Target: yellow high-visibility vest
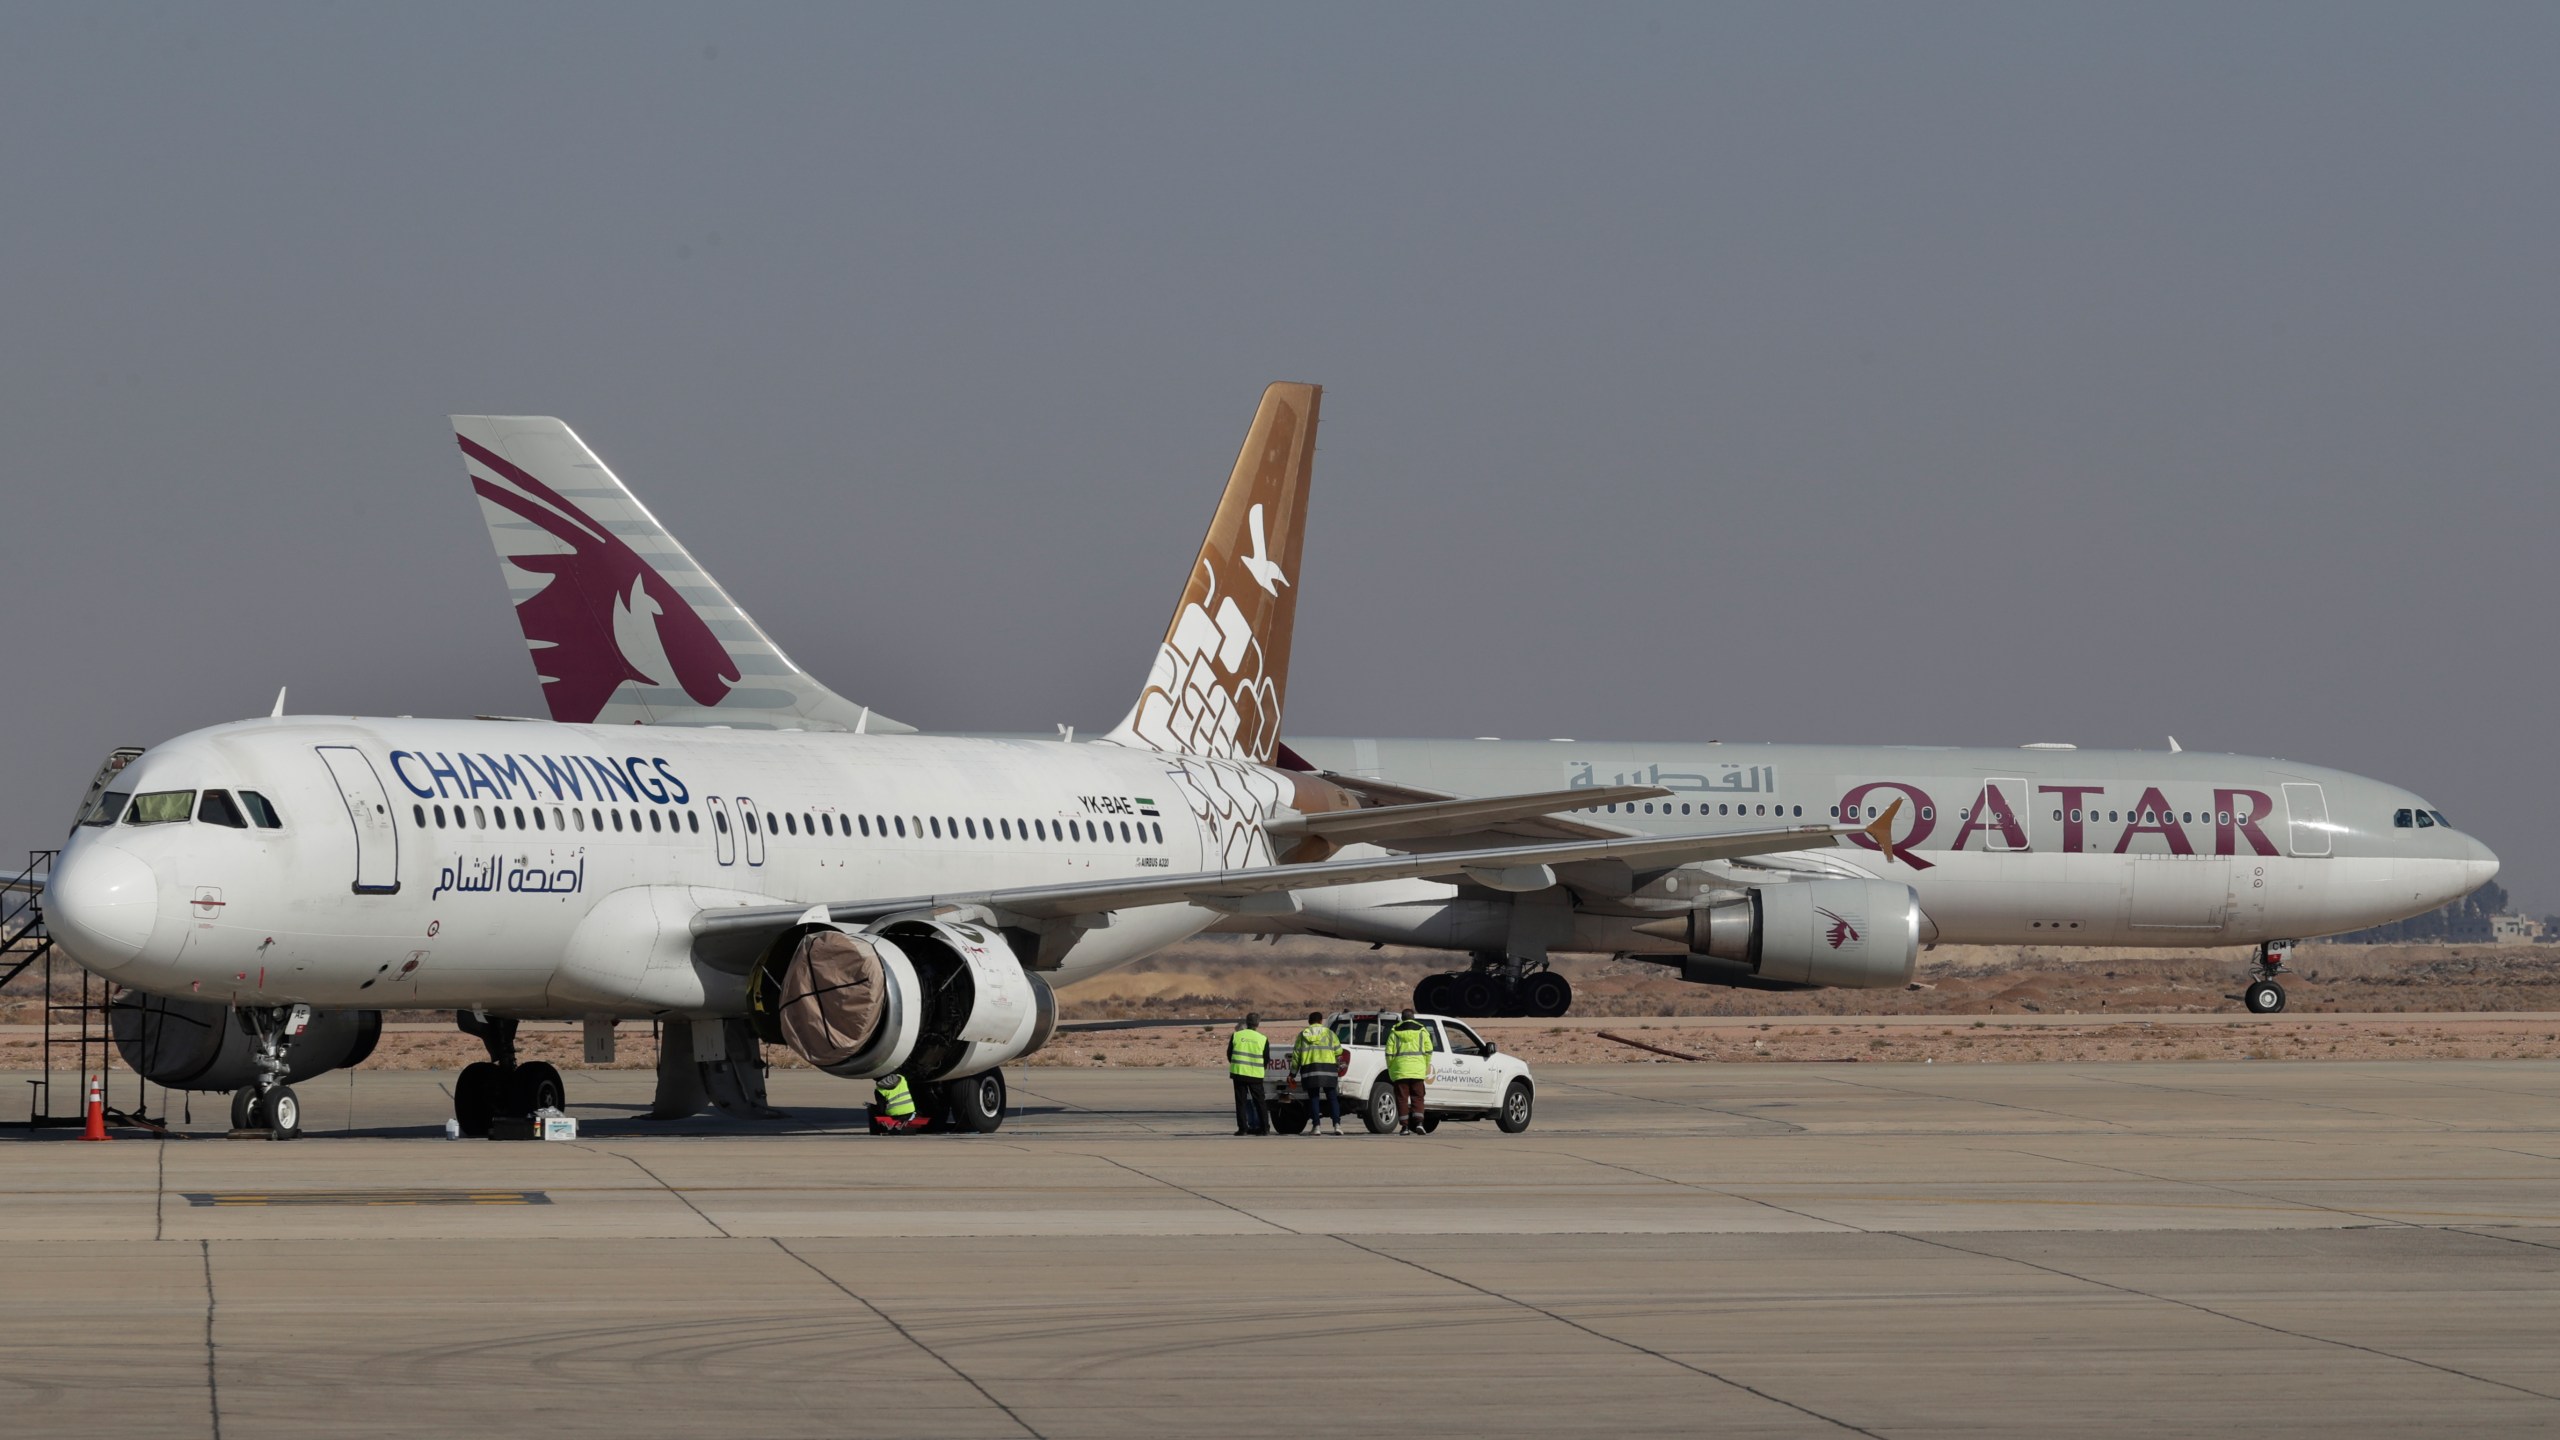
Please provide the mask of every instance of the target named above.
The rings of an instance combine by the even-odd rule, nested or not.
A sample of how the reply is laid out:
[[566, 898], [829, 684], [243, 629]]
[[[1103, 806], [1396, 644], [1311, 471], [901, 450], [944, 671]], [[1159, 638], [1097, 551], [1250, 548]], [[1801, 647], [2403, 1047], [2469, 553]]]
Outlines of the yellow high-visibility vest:
[[877, 1097], [884, 1112], [890, 1118], [904, 1119], [915, 1115], [916, 1108], [909, 1085], [902, 1075], [893, 1077], [877, 1086]]
[[1338, 1069], [1342, 1047], [1338, 1037], [1328, 1025], [1311, 1024], [1300, 1033], [1293, 1048], [1293, 1058], [1301, 1070], [1311, 1067]]
[[1433, 1045], [1428, 1029], [1420, 1021], [1399, 1021], [1388, 1033], [1385, 1049], [1389, 1080], [1423, 1080], [1428, 1078]]
[[1268, 1040], [1261, 1032], [1247, 1028], [1241, 1028], [1231, 1034], [1228, 1052], [1230, 1074], [1234, 1077], [1264, 1079]]

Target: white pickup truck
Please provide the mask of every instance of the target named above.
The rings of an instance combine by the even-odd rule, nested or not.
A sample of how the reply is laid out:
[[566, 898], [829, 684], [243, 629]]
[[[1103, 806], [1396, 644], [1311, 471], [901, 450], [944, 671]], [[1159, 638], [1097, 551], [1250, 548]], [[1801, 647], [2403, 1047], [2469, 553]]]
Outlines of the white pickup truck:
[[[1442, 1120], [1493, 1120], [1504, 1133], [1518, 1133], [1530, 1127], [1536, 1086], [1523, 1059], [1501, 1052], [1460, 1020], [1440, 1015], [1416, 1015], [1432, 1036], [1431, 1072], [1426, 1087], [1426, 1128], [1435, 1129]], [[1385, 1032], [1400, 1016], [1392, 1012], [1337, 1012], [1327, 1022], [1345, 1044], [1339, 1088], [1343, 1110], [1358, 1114], [1371, 1133], [1390, 1133], [1398, 1127], [1393, 1087], [1386, 1081]], [[1284, 1134], [1300, 1133], [1310, 1125], [1310, 1111], [1291, 1064], [1273, 1065], [1267, 1106], [1276, 1130]], [[1289, 1036], [1274, 1035], [1270, 1053], [1276, 1061], [1287, 1055]]]

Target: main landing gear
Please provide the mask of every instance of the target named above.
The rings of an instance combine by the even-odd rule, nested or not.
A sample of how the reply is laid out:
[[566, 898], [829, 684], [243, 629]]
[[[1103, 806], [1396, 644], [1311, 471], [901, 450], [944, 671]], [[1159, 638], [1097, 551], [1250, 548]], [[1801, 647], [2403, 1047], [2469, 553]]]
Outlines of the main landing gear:
[[285, 1007], [243, 1007], [237, 1011], [238, 1022], [256, 1040], [257, 1052], [253, 1059], [257, 1077], [232, 1096], [230, 1115], [233, 1133], [264, 1131], [274, 1140], [290, 1140], [301, 1136], [298, 1096], [284, 1081], [290, 1069], [288, 1054], [291, 1046], [309, 1025], [313, 1014], [309, 1005], [298, 1004]]
[[2276, 1014], [2285, 1009], [2288, 998], [2279, 978], [2292, 973], [2286, 968], [2295, 941], [2273, 941], [2260, 945], [2249, 969], [2247, 982], [2239, 997], [2250, 1012], [2256, 1014]]
[[515, 1048], [518, 1021], [457, 1011], [458, 1028], [481, 1040], [490, 1059], [465, 1066], [454, 1085], [455, 1118], [463, 1136], [486, 1138], [496, 1118], [525, 1119], [544, 1109], [565, 1109], [565, 1083], [558, 1069], [546, 1062], [517, 1062]]
[[1414, 988], [1413, 1001], [1416, 1010], [1460, 1017], [1530, 1016], [1557, 1017], [1568, 1013], [1574, 995], [1569, 981], [1542, 960], [1532, 961], [1488, 953], [1475, 955], [1471, 970], [1428, 975]]

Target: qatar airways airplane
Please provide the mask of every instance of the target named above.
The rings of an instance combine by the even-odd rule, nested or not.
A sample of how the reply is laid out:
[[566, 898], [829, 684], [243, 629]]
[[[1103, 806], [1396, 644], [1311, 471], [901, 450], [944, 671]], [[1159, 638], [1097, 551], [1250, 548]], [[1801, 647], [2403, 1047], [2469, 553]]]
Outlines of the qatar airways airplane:
[[[780, 1043], [841, 1078], [904, 1074], [965, 1129], [993, 1130], [1006, 1109], [1001, 1065], [1041, 1048], [1056, 1024], [1050, 987], [1143, 957], [1235, 913], [1289, 914], [1309, 889], [1420, 876], [1526, 892], [1555, 885], [1559, 867], [1605, 864], [1640, 871], [1826, 846], [1888, 825], [1779, 820], [1716, 837], [1615, 835], [1523, 844], [1487, 828], [1590, 803], [1636, 803], [1671, 793], [1652, 784], [1389, 806], [1275, 764], [1321, 392], [1280, 384], [1266, 391], [1138, 699], [1105, 743], [921, 735], [877, 719], [807, 679], [709, 580], [564, 424], [550, 418], [455, 416], [468, 473], [497, 534], [553, 708], [596, 723], [269, 715], [180, 735], [111, 770], [55, 863], [42, 900], [47, 928], [73, 959], [146, 998], [116, 1013], [119, 1047], [149, 1079], [190, 1090], [234, 1090], [234, 1128], [299, 1131], [292, 1081], [364, 1059], [385, 1008], [450, 1008], [490, 1054], [457, 1077], [456, 1118], [472, 1134], [565, 1099], [558, 1070], [514, 1056], [515, 1023], [533, 1017], [662, 1019], [659, 1110], [762, 1109], [761, 1044]], [[1823, 925], [1907, 969], [1921, 934], [1909, 889], [1890, 880], [1835, 886], [1770, 944], [1810, 952]]]
[[[1402, 849], [1760, 831], [1778, 823], [1886, 827], [1841, 847], [1676, 866], [1581, 862], [1527, 888], [1442, 876], [1341, 886], [1220, 919], [1215, 928], [1437, 948], [1469, 955], [1469, 968], [1428, 977], [1415, 992], [1419, 1008], [1464, 1014], [1565, 1014], [1572, 988], [1548, 963], [1552, 953], [1605, 953], [1669, 966], [1690, 981], [1761, 988], [1898, 987], [1913, 978], [1913, 956], [1894, 946], [1855, 945], [1837, 917], [1878, 909], [1872, 895], [1910, 890], [1920, 903], [1923, 942], [2145, 947], [2256, 946], [2240, 999], [2257, 1013], [2285, 1008], [2285, 961], [2293, 941], [2413, 916], [2471, 892], [2496, 874], [2497, 858], [2412, 792], [2337, 770], [2246, 756], [2029, 745], [2018, 749], [1294, 738], [1274, 752], [1278, 763], [1387, 808], [1514, 792], [1578, 793], [1570, 808], [1484, 820], [1471, 833], [1400, 837]], [[552, 441], [595, 519], [540, 511], [490, 477], [474, 480], [553, 719], [566, 722], [772, 725], [906, 730], [812, 681], [649, 514], [561, 432]], [[598, 563], [557, 553], [569, 522], [628, 544], [616, 570], [563, 588], [562, 567]], [[1252, 526], [1246, 571], [1262, 588], [1286, 588], [1286, 567], [1255, 564], [1265, 539]], [[1325, 835], [1360, 856], [1358, 823], [1337, 818]], [[609, 613], [581, 609], [581, 596], [616, 595]], [[1820, 943], [1792, 943], [1818, 914]]]

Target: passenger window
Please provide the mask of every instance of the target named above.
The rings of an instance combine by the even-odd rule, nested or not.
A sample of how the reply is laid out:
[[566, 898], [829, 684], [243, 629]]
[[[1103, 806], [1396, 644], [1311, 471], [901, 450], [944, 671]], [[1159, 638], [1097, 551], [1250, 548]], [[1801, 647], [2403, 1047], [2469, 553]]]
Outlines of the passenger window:
[[424, 805], [413, 803], [413, 821], [421, 830], [427, 826], [427, 818]]
[[191, 790], [149, 792], [135, 795], [125, 823], [139, 825], [183, 822], [189, 819], [194, 808], [195, 792]]
[[599, 808], [590, 810], [589, 815], [592, 822], [592, 828], [598, 832], [602, 832], [605, 828], [604, 812]]
[[433, 807], [433, 822], [436, 828], [446, 828], [446, 814], [443, 806], [439, 804]]
[[856, 817], [860, 834], [865, 837], [870, 836], [872, 832], [869, 817]]
[[[612, 828], [619, 833], [623, 828], [623, 813], [618, 812], [611, 812], [612, 818]], [[752, 827], [753, 818], [750, 814], [750, 823]]]
[[505, 806], [492, 807], [492, 813], [496, 822], [496, 828], [505, 829], [507, 825], [507, 815]]
[[113, 824], [122, 814], [131, 798], [130, 792], [109, 791], [101, 794], [81, 823], [90, 826], [101, 826]]
[[1481, 1039], [1467, 1027], [1451, 1022], [1446, 1027], [1448, 1042], [1453, 1050], [1469, 1053], [1480, 1053], [1483, 1047]]
[[487, 828], [487, 814], [483, 807], [475, 805], [473, 809], [473, 821], [475, 828]]
[[649, 825], [652, 833], [660, 833], [662, 829], [661, 813], [653, 810], [648, 813]]

